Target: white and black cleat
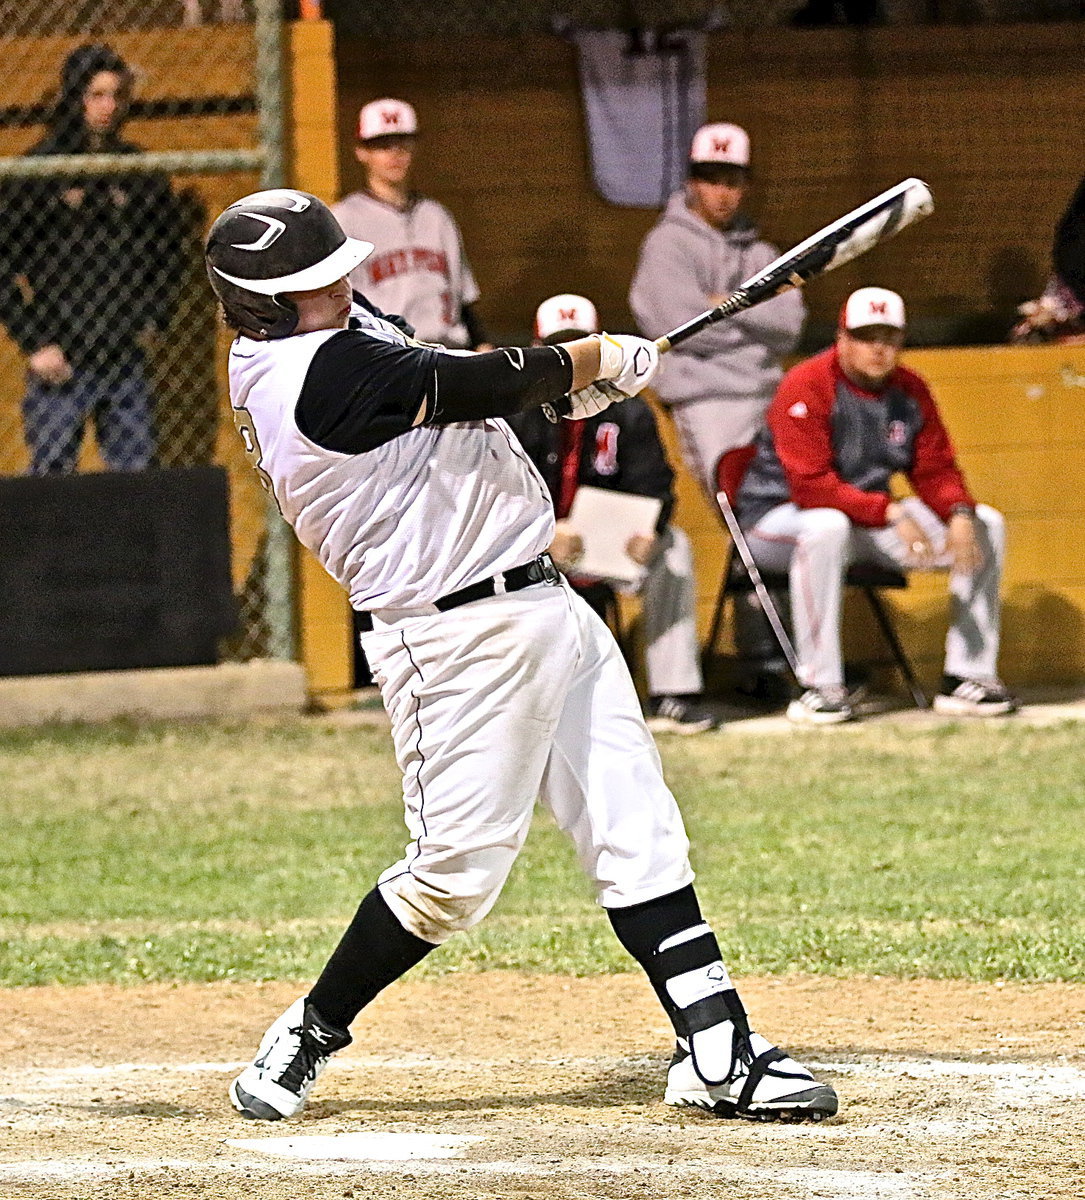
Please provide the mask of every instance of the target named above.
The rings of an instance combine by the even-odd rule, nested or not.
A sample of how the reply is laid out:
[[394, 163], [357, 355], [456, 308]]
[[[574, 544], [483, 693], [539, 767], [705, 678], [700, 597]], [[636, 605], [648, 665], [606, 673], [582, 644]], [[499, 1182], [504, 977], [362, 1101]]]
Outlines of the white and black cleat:
[[262, 1039], [256, 1059], [231, 1084], [229, 1095], [234, 1108], [249, 1120], [275, 1121], [291, 1117], [301, 1110], [313, 1085], [334, 1052], [350, 1044], [350, 1035], [327, 1024], [305, 998], [299, 998], [273, 1023]]
[[942, 715], [969, 717], [983, 717], [1011, 715], [1019, 709], [1019, 702], [999, 679], [967, 679], [945, 675], [941, 692], [934, 697], [933, 709]]
[[816, 1081], [810, 1073], [757, 1033], [740, 1038], [731, 1076], [718, 1084], [707, 1084], [697, 1073], [685, 1039], [679, 1039], [668, 1072], [665, 1102], [670, 1105], [696, 1107], [719, 1117], [771, 1122], [823, 1121], [838, 1112], [838, 1098], [832, 1086]]
[[810, 688], [803, 692], [801, 696], [791, 701], [786, 711], [787, 720], [799, 725], [820, 726], [846, 722], [855, 719], [855, 710], [845, 688], [841, 686], [828, 686], [820, 688]]

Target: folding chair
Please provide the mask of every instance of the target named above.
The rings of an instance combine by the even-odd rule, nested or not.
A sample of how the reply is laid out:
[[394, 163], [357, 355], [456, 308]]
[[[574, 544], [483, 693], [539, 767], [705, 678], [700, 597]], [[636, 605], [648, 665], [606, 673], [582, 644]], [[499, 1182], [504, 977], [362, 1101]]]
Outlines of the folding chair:
[[[716, 472], [720, 507], [732, 537], [723, 572], [704, 653], [708, 655], [714, 650], [721, 630], [727, 598], [759, 590], [744, 561], [750, 554], [743, 555], [736, 543], [742, 535], [733, 519], [733, 507], [739, 488], [755, 452], [755, 446], [750, 444], [730, 450], [722, 456]], [[900, 642], [888, 612], [879, 594], [880, 589], [901, 590], [908, 587], [908, 579], [903, 572], [868, 563], [854, 563], [847, 571], [844, 585], [860, 589], [866, 597], [876, 622], [917, 708], [927, 708], [927, 697], [919, 685], [913, 668]], [[795, 655], [786, 631], [782, 629], [778, 616], [765, 612], [782, 651], [794, 671]], [[766, 589], [787, 589], [789, 581], [786, 573], [759, 571], [758, 576]], [[727, 507], [731, 509], [732, 520], [728, 520]]]

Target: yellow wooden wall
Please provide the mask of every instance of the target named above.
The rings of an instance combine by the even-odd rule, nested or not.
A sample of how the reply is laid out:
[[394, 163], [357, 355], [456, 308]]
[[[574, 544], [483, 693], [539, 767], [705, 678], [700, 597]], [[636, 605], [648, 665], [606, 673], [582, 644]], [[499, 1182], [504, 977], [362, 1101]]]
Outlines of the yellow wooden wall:
[[[830, 317], [847, 289], [861, 282], [886, 282], [903, 290], [917, 319], [1004, 304], [1007, 289], [1031, 290], [1043, 274], [1052, 225], [1081, 171], [1078, 133], [1085, 121], [1085, 77], [1079, 67], [1085, 31], [1079, 24], [969, 29], [776, 31], [771, 35], [719, 34], [709, 41], [709, 114], [745, 124], [753, 135], [759, 180], [753, 202], [770, 236], [787, 245], [878, 188], [909, 173], [928, 177], [938, 198], [937, 216], [866, 259], [811, 286], [807, 297], [815, 316]], [[637, 246], [656, 213], [611, 208], [590, 187], [572, 48], [555, 38], [479, 40], [454, 55], [446, 44], [349, 42], [335, 49], [330, 24], [306, 21], [287, 29], [289, 181], [329, 200], [358, 183], [349, 134], [359, 104], [380, 94], [401, 94], [417, 103], [425, 131], [417, 181], [453, 207], [463, 226], [491, 322], [506, 333], [525, 331], [538, 298], [570, 287], [594, 295], [608, 324], [629, 327], [624, 297]], [[1085, 496], [1077, 405], [1085, 399], [1085, 350], [992, 348], [911, 352], [907, 358], [933, 381], [976, 493], [1006, 511], [1011, 539], [1006, 585], [1004, 674], [1018, 685], [1085, 678], [1085, 569], [1080, 552]], [[300, 649], [314, 694], [336, 697], [351, 686], [351, 648], [346, 598], [307, 554], [298, 560]], [[113, 38], [118, 50], [144, 67], [144, 97], [179, 63], [222, 59], [202, 50], [202, 38], [239, 39], [235, 62], [251, 63], [251, 27], [211, 27]], [[680, 471], [677, 519], [692, 533], [698, 558], [700, 628], [707, 629], [725, 540], [712, 509]], [[130, 136], [149, 148], [252, 145], [254, 117], [131, 121]], [[945, 614], [942, 580], [919, 581], [899, 603], [901, 628], [928, 681], [937, 675]], [[217, 457], [231, 469], [238, 578], [252, 561], [261, 495], [228, 422], [220, 422]], [[0, 80], [0, 104], [17, 103], [47, 91], [75, 38], [39, 42], [40, 89]], [[0, 424], [17, 430], [22, 363], [13, 347], [0, 336]], [[252, 174], [187, 178], [211, 214], [257, 184]], [[250, 92], [248, 66], [220, 77], [193, 72], [185, 94]], [[0, 471], [17, 472], [26, 466], [22, 446], [10, 436], [0, 444]], [[4, 130], [0, 152], [19, 153], [36, 134]], [[861, 614], [854, 614], [855, 640], [868, 637]], [[91, 443], [83, 466], [97, 462]]]
[[[962, 466], [977, 498], [1001, 510], [1008, 520], [1008, 546], [1004, 593], [1002, 674], [1014, 686], [1079, 683], [1085, 680], [1085, 387], [1085, 347], [986, 347], [911, 351], [905, 361], [925, 375], [938, 398]], [[673, 425], [666, 411], [655, 406], [663, 439], [677, 468], [675, 521], [691, 536], [697, 572], [697, 619], [702, 641], [708, 632], [728, 541], [717, 514], [681, 463]], [[939, 682], [948, 616], [947, 577], [943, 574], [914, 574], [907, 593], [886, 593], [905, 647], [929, 691]], [[324, 590], [325, 614], [310, 606], [307, 663], [313, 692], [332, 698], [344, 688], [350, 653], [350, 632], [328, 616], [340, 606], [342, 593], [333, 587]], [[860, 597], [851, 595], [846, 606], [845, 650], [858, 661], [885, 654], [879, 636]], [[729, 622], [719, 645], [724, 652], [731, 647]]]
[[[978, 499], [999, 509], [1007, 517], [1008, 545], [1004, 592], [1002, 672], [1017, 687], [1085, 681], [1085, 412], [1085, 347], [983, 347], [906, 351], [905, 361], [924, 375], [932, 385], [971, 488]], [[948, 612], [946, 575], [916, 573], [906, 593], [885, 593], [905, 646], [928, 689], [939, 681]], [[717, 516], [685, 470], [679, 467], [676, 521], [692, 536], [698, 579], [698, 623], [702, 638], [707, 635], [728, 540]], [[879, 637], [859, 596], [850, 596], [846, 610], [845, 649], [856, 659], [883, 652]], [[675, 463], [679, 459], [672, 421], [656, 407], [662, 432]], [[731, 647], [726, 629], [720, 650]]]
[[[806, 297], [813, 321], [831, 322], [848, 290], [877, 282], [902, 290], [917, 328], [936, 321], [961, 331], [1007, 321], [1016, 301], [1038, 293], [1046, 276], [1052, 228], [1082, 172], [1079, 132], [1085, 122], [1085, 25], [1078, 24], [722, 32], [708, 38], [708, 118], [741, 122], [753, 136], [755, 175], [750, 206], [772, 240], [788, 246], [897, 179], [917, 174], [932, 184], [937, 206], [934, 217], [874, 253], [810, 286]], [[482, 314], [502, 336], [524, 336], [539, 298], [560, 290], [584, 291], [596, 300], [606, 326], [632, 328], [625, 297], [641, 238], [657, 217], [655, 210], [615, 208], [592, 190], [573, 48], [555, 37], [432, 41], [341, 39], [338, 45], [340, 162], [344, 192], [361, 184], [353, 152], [353, 127], [359, 105], [381, 95], [400, 95], [417, 105], [422, 131], [415, 176], [419, 188], [447, 202], [458, 217], [482, 291]], [[1081, 350], [991, 349], [913, 351], [908, 359], [928, 373], [940, 392], [966, 468], [982, 498], [1002, 507], [1011, 521], [1003, 663], [1007, 677], [1018, 684], [1085, 678], [1085, 649], [1080, 632], [1085, 569], [1073, 574], [1077, 514], [1085, 492], [1072, 425], [1042, 434], [1020, 422], [1021, 395], [1031, 387], [1073, 403], [1076, 385], [1065, 383], [1062, 367], [1085, 373]], [[685, 473], [679, 470], [677, 519], [693, 536], [698, 567], [698, 617], [702, 635], [707, 631], [726, 542], [715, 513]], [[928, 684], [938, 676], [945, 615], [941, 580], [920, 581], [899, 603], [901, 626]], [[847, 643], [858, 654], [877, 637], [864, 611], [849, 601]], [[1065, 499], [1056, 517], [1042, 511], [1041, 491], [1065, 480]], [[677, 464], [673, 433], [665, 416], [661, 424]]]
[[[1008, 681], [1024, 686], [1085, 680], [1085, 423], [1085, 347], [996, 348], [913, 351], [906, 360], [931, 381], [975, 497], [1000, 509], [1007, 517], [1008, 545], [1005, 577], [1002, 670]], [[946, 611], [944, 578], [920, 575], [898, 605], [905, 641], [931, 679], [940, 671]]]

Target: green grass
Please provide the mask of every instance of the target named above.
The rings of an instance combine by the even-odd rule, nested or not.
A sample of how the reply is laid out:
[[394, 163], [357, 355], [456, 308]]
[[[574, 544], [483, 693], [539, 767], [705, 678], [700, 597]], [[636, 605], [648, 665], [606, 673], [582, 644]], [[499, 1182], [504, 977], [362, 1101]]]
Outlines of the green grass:
[[[735, 972], [808, 972], [1024, 980], [1085, 980], [1085, 727], [1034, 729], [1009, 723], [908, 732], [879, 727], [784, 736], [671, 739], [662, 744], [665, 767], [689, 826], [701, 900]], [[0, 985], [54, 982], [306, 978], [314, 975], [377, 873], [399, 856], [405, 838], [389, 737], [383, 730], [302, 719], [274, 723], [72, 727], [0, 733]], [[594, 903], [564, 838], [541, 814], [498, 906], [482, 926], [428, 958], [420, 970], [429, 973], [506, 968], [586, 974], [631, 968]]]

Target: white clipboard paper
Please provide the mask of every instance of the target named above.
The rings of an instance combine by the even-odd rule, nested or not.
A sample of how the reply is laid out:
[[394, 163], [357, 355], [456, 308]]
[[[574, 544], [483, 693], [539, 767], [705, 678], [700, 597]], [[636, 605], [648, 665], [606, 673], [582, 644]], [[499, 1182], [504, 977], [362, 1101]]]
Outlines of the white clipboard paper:
[[663, 503], [657, 498], [582, 485], [577, 489], [567, 520], [584, 541], [584, 555], [575, 565], [574, 572], [626, 584], [636, 584], [643, 578], [644, 568], [633, 561], [626, 552], [625, 548], [630, 538], [637, 535], [650, 536], [654, 534]]

